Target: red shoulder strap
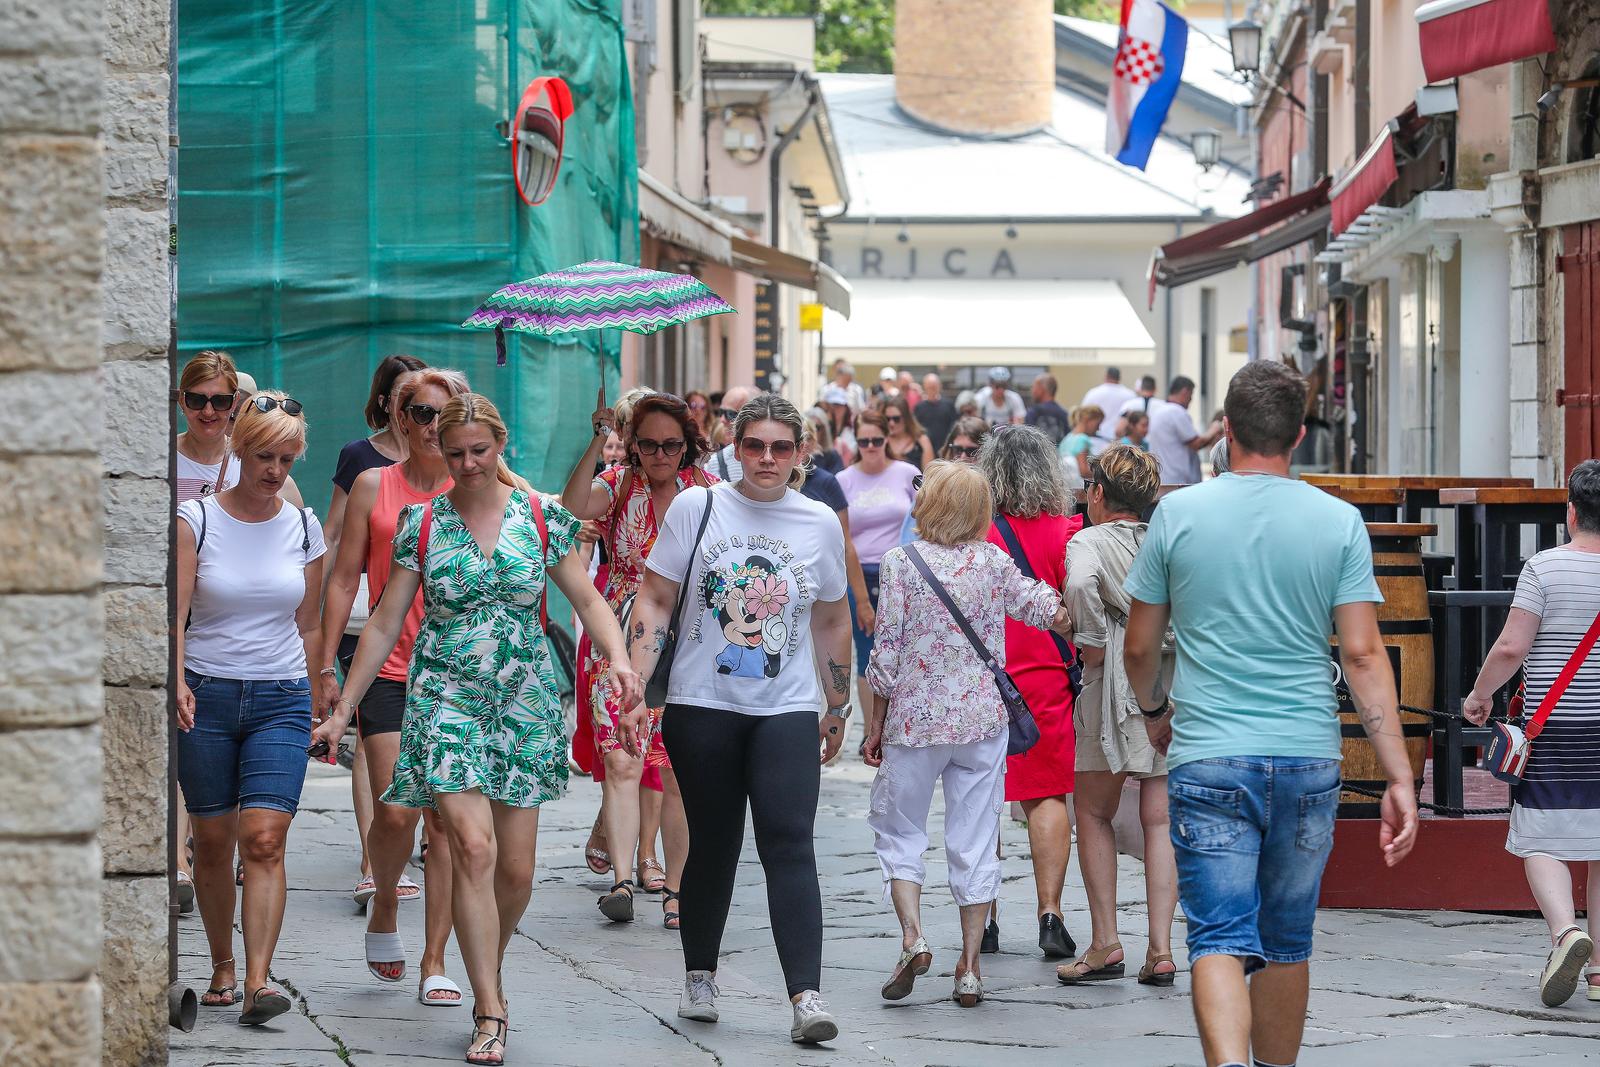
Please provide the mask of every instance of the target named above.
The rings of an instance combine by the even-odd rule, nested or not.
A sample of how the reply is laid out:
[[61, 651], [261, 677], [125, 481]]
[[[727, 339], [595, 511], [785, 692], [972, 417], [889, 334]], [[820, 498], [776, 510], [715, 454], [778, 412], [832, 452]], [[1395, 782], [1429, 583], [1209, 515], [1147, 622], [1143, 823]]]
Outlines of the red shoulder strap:
[[1525, 736], [1530, 740], [1538, 736], [1556, 704], [1575, 677], [1578, 671], [1600, 637], [1600, 612], [1596, 617], [1579, 643], [1558, 677], [1547, 692], [1533, 717], [1524, 727]]
[[541, 590], [539, 608], [541, 628], [545, 633], [549, 632], [549, 620], [546, 603], [546, 593], [549, 581], [549, 534], [546, 520], [543, 511], [543, 501], [538, 492], [530, 493], [530, 501], [536, 525], [539, 533], [542, 553], [545, 563], [545, 575]]

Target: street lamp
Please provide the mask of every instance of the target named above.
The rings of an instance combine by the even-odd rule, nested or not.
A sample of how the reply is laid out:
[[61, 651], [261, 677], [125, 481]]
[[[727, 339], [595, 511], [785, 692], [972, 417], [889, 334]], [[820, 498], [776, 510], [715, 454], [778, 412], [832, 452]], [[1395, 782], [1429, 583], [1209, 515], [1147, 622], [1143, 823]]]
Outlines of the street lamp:
[[1207, 172], [1220, 161], [1221, 135], [1217, 130], [1202, 130], [1191, 134], [1191, 149], [1196, 163], [1202, 170]]
[[1248, 18], [1227, 27], [1234, 70], [1248, 76], [1260, 71], [1260, 52], [1262, 37], [1262, 26]]

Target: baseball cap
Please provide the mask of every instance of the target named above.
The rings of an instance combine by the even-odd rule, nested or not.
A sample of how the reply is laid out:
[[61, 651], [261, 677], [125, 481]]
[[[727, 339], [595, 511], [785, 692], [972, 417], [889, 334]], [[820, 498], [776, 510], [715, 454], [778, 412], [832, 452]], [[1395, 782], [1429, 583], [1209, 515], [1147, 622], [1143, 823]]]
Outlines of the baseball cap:
[[236, 372], [237, 386], [238, 391], [245, 393], [253, 394], [259, 391], [254, 378], [250, 374], [241, 371]]
[[879, 376], [880, 380], [893, 380], [897, 378], [897, 373], [894, 367], [890, 366], [886, 366], [880, 372]]
[[836, 404], [849, 406], [850, 401], [849, 394], [844, 388], [834, 385], [830, 385], [823, 390], [821, 398], [823, 404]]
[[988, 373], [988, 380], [992, 383], [996, 384], [1009, 382], [1011, 378], [1011, 373], [1007, 367], [998, 366], [990, 369]]

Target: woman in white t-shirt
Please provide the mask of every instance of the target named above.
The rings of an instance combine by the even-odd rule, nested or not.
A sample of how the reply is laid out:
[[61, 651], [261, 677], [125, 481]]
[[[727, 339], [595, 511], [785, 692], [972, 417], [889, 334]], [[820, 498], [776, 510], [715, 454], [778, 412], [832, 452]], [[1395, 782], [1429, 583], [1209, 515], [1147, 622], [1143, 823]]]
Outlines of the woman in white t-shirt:
[[[822, 764], [838, 752], [849, 713], [850, 626], [842, 527], [833, 511], [799, 493], [804, 422], [792, 403], [763, 393], [742, 407], [733, 428], [743, 476], [731, 485], [685, 488], [668, 507], [630, 618], [633, 667], [645, 678], [652, 674], [671, 628], [678, 636], [661, 730], [677, 775], [689, 826], [690, 846], [682, 877], [681, 933], [687, 973], [678, 1016], [709, 1023], [717, 1020], [715, 972], [742, 845], [747, 801], [766, 878], [772, 928], [793, 1009], [792, 1040], [801, 1044], [832, 1040], [839, 1030], [819, 998], [823, 921], [812, 837]], [[649, 714], [642, 702], [620, 718], [624, 748], [637, 753]], [[826, 663], [827, 692], [819, 683], [819, 660]]]
[[236, 843], [244, 865], [243, 927], [246, 969], [241, 1023], [259, 1024], [289, 1009], [288, 997], [268, 983], [286, 897], [284, 841], [303, 786], [311, 723], [311, 693], [306, 664], [318, 662], [318, 605], [325, 549], [319, 521], [279, 497], [293, 463], [305, 452], [306, 430], [299, 403], [279, 393], [265, 391], [254, 396], [238, 417], [231, 442], [239, 468], [238, 484], [180, 505], [178, 531], [178, 618], [188, 621], [176, 631], [177, 656], [185, 669], [177, 687], [178, 772], [195, 839], [196, 888], [213, 966], [206, 1004], [223, 1007], [240, 1002], [232, 947], [235, 877], [232, 861]]

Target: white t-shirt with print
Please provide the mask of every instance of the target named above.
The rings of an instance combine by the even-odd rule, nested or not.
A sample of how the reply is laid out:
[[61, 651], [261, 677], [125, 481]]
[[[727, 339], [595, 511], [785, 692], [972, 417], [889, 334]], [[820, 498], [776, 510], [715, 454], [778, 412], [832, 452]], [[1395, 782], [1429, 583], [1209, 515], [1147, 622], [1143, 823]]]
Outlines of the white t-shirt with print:
[[208, 497], [181, 503], [177, 515], [190, 525], [198, 545], [201, 534], [201, 507], [205, 508], [205, 538], [199, 549], [189, 628], [186, 633], [184, 667], [198, 674], [221, 678], [262, 681], [306, 678], [305, 648], [294, 617], [306, 593], [304, 568], [326, 552], [321, 525], [308, 511], [303, 528], [299, 511], [285, 501], [275, 517], [261, 522], [244, 522], [229, 515], [217, 501]]
[[[843, 599], [846, 588], [843, 535], [837, 515], [791, 488], [780, 501], [764, 502], [751, 499], [732, 486], [718, 485], [712, 489], [690, 488], [680, 493], [669, 507], [646, 567], [674, 582], [690, 581], [668, 692], [668, 702], [763, 716], [822, 709], [822, 699], [810, 626], [811, 605]], [[712, 516], [691, 568], [690, 558], [709, 492], [714, 496]]]

